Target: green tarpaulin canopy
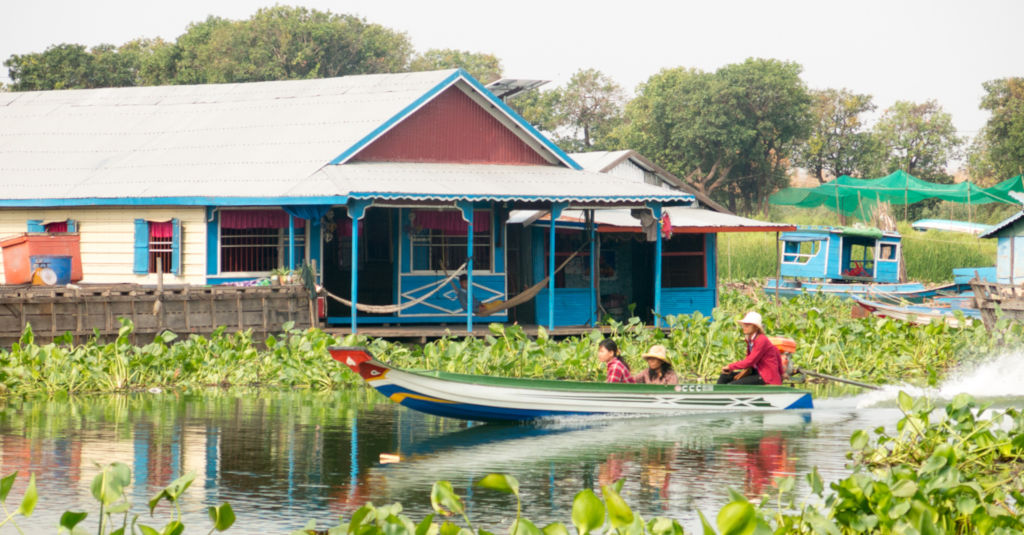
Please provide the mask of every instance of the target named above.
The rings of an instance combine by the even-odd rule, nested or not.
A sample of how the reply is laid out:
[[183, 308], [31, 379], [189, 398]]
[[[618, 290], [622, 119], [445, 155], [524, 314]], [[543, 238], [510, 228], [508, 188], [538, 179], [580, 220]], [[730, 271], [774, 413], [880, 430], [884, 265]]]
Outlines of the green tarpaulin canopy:
[[806, 207], [825, 206], [834, 211], [839, 211], [845, 215], [854, 215], [865, 217], [876, 203], [885, 202], [896, 205], [911, 204], [931, 198], [972, 205], [996, 202], [1015, 204], [1019, 203], [1008, 195], [1010, 191], [1024, 192], [1024, 181], [1020, 175], [988, 188], [982, 188], [972, 183], [944, 184], [931, 183], [917, 178], [903, 171], [897, 171], [885, 177], [873, 179], [858, 179], [844, 175], [832, 181], [813, 188], [786, 188], [772, 195], [768, 201], [773, 204]]

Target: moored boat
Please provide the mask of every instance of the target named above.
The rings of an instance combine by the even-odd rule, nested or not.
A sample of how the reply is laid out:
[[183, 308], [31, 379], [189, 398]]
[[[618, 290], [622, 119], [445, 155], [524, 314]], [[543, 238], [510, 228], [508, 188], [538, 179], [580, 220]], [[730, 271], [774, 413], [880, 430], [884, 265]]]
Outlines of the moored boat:
[[362, 347], [333, 347], [328, 349], [334, 359], [345, 364], [379, 392], [395, 402], [419, 411], [440, 416], [479, 421], [522, 421], [555, 416], [613, 414], [664, 414], [717, 411], [770, 411], [814, 408], [810, 392], [785, 386], [765, 386], [698, 384], [662, 385], [582, 382], [512, 378], [459, 374], [437, 371], [403, 370], [378, 361]]
[[963, 307], [965, 298], [948, 298], [944, 301], [938, 301], [931, 304], [903, 305], [874, 301], [855, 296], [852, 298], [862, 307], [876, 316], [901, 320], [920, 325], [930, 324], [934, 320], [939, 320], [954, 328], [969, 325], [974, 321], [982, 319], [981, 312], [976, 308]]

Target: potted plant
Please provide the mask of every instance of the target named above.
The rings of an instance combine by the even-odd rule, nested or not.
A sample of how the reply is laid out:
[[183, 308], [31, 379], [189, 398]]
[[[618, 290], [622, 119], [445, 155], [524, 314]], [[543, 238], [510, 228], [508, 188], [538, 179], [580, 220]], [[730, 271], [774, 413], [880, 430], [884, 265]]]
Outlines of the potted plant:
[[272, 284], [292, 284], [294, 277], [294, 272], [288, 268], [282, 267], [278, 267], [271, 271], [270, 278]]

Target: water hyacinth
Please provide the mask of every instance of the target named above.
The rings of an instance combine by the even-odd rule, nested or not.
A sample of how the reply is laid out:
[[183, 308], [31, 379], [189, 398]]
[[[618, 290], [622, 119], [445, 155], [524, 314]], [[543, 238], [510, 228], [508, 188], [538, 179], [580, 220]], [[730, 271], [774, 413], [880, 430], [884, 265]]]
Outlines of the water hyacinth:
[[958, 330], [939, 323], [920, 327], [886, 318], [851, 318], [851, 302], [829, 297], [803, 296], [777, 302], [759, 291], [725, 289], [711, 318], [698, 314], [663, 317], [664, 330], [648, 328], [635, 319], [607, 324], [607, 335], [596, 329], [582, 335], [556, 340], [542, 328], [532, 337], [521, 326], [493, 324], [472, 338], [443, 337], [425, 344], [408, 344], [356, 335], [334, 336], [318, 329], [298, 330], [286, 325], [283, 333], [259, 343], [248, 333], [228, 333], [222, 328], [208, 337], [193, 335], [183, 338], [167, 331], [149, 344], [135, 346], [130, 343], [131, 323], [124, 319], [119, 339], [108, 343], [93, 341], [73, 346], [69, 338], [45, 345], [35, 343], [30, 327], [10, 350], [0, 350], [0, 388], [8, 393], [35, 394], [138, 391], [153, 388], [184, 390], [211, 387], [305, 388], [327, 390], [360, 385], [360, 378], [330, 358], [326, 347], [337, 344], [366, 346], [374, 355], [399, 367], [498, 376], [590, 381], [603, 381], [603, 367], [594, 357], [597, 344], [604, 336], [612, 336], [635, 372], [645, 365], [640, 356], [653, 344], [664, 344], [682, 381], [713, 381], [724, 364], [742, 358], [745, 348], [736, 320], [751, 309], [762, 314], [768, 334], [792, 337], [798, 342], [794, 363], [804, 368], [866, 382], [924, 384], [936, 381], [956, 366], [982, 361], [1023, 345], [1024, 327], [1003, 320], [992, 334], [979, 323]]

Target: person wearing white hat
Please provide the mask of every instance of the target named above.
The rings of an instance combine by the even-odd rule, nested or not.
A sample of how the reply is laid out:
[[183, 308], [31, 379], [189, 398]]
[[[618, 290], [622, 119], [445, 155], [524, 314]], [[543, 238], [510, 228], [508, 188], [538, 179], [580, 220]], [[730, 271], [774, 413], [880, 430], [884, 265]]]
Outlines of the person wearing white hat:
[[776, 346], [772, 344], [764, 332], [761, 315], [756, 312], [750, 311], [739, 321], [744, 335], [747, 347], [747, 353], [744, 359], [730, 364], [724, 367], [717, 384], [782, 385], [783, 368], [780, 354]]
[[672, 367], [671, 361], [667, 358], [667, 350], [665, 346], [660, 344], [652, 346], [644, 355], [640, 356], [648, 362], [648, 368], [633, 376], [634, 382], [642, 384], [665, 384], [674, 385], [678, 384], [678, 378]]

